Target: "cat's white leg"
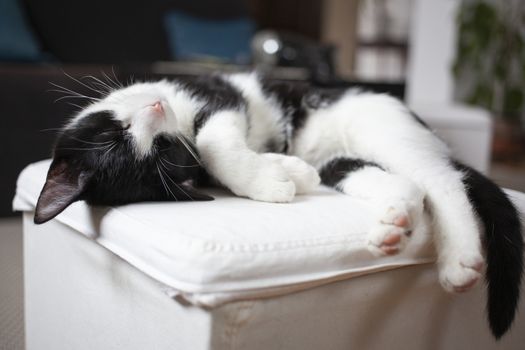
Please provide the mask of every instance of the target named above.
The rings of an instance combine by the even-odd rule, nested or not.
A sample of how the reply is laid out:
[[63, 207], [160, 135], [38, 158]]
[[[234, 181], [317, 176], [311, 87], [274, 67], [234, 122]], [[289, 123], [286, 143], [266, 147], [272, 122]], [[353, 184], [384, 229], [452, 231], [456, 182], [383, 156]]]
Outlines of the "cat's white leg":
[[438, 253], [438, 262], [440, 281], [443, 287], [448, 291], [461, 292], [468, 290], [480, 279], [482, 270], [484, 266], [484, 261], [481, 252], [480, 230], [471, 205], [468, 199], [461, 179], [462, 174], [447, 164], [439, 166], [433, 169], [426, 169], [427, 175], [421, 176], [420, 182], [426, 187], [430, 206], [433, 214], [436, 235], [435, 240]]
[[450, 162], [447, 148], [433, 135], [427, 130], [413, 123], [408, 124], [393, 126], [388, 129], [393, 134], [382, 134], [383, 144], [379, 143], [376, 149], [377, 159], [397, 173], [407, 176], [419, 186], [425, 192], [428, 205], [432, 213], [434, 228], [434, 234], [438, 257], [438, 266], [441, 285], [448, 291], [461, 292], [470, 289], [480, 278], [484, 263], [481, 246], [480, 231], [472, 206], [469, 201], [462, 180], [462, 174], [453, 168]]
[[409, 178], [423, 190], [426, 196], [426, 201], [432, 214], [434, 229], [434, 234], [438, 257], [438, 266], [441, 285], [448, 291], [459, 292], [465, 291], [474, 286], [481, 276], [481, 272], [484, 265], [481, 246], [480, 231], [473, 209], [468, 199], [462, 180], [463, 175], [451, 166], [446, 149], [429, 131], [408, 124], [403, 131], [391, 130], [395, 136], [388, 142], [389, 134], [382, 137], [386, 142], [375, 149], [377, 156], [375, 160], [396, 172]]
[[397, 254], [405, 247], [413, 231], [426, 223], [423, 222], [424, 200], [424, 193], [411, 181], [405, 177], [389, 173], [376, 166], [368, 165], [348, 173], [342, 180], [337, 183], [336, 187], [346, 194], [359, 198], [364, 199], [371, 204], [375, 219], [368, 236], [368, 248], [370, 252], [377, 256]]
[[322, 160], [338, 154], [353, 154], [386, 167], [393, 172], [409, 178], [424, 191], [433, 216], [434, 230], [438, 256], [438, 264], [441, 283], [447, 291], [463, 291], [473, 286], [480, 277], [484, 262], [481, 252], [480, 231], [461, 179], [463, 175], [451, 167], [447, 147], [413, 118], [405, 106], [400, 102], [386, 95], [363, 94], [349, 94], [330, 107], [318, 111], [311, 115], [292, 144], [291, 152], [317, 166]]
[[470, 289], [480, 278], [484, 263], [481, 246], [480, 229], [472, 207], [467, 196], [462, 179], [463, 174], [452, 167], [450, 160], [448, 148], [428, 130], [417, 124], [399, 104], [397, 114], [395, 109], [389, 114], [385, 112], [392, 121], [386, 131], [378, 137], [377, 132], [365, 133], [361, 135], [370, 138], [375, 135], [374, 159], [399, 174], [407, 176], [419, 186], [426, 193], [426, 201], [432, 213], [434, 228], [434, 234], [438, 257], [438, 266], [441, 285], [448, 291], [461, 292]]
[[274, 153], [263, 153], [261, 156], [279, 164], [284, 168], [288, 175], [295, 184], [296, 188], [296, 193], [301, 194], [308, 193], [314, 190], [320, 184], [320, 178], [315, 168], [299, 158], [298, 157]]
[[246, 141], [247, 128], [245, 115], [238, 111], [220, 111], [213, 115], [200, 130], [196, 138], [196, 145], [201, 158], [207, 171], [221, 183], [237, 195], [248, 197], [255, 200], [274, 202], [289, 202], [293, 199], [296, 192], [296, 185], [282, 165], [255, 152], [248, 147]]

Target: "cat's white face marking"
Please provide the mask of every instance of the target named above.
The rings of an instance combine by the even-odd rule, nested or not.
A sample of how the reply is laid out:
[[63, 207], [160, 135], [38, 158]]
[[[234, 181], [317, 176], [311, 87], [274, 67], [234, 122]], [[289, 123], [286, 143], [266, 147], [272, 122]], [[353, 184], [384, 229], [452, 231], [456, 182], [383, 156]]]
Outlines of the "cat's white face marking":
[[138, 156], [144, 156], [151, 152], [153, 140], [159, 133], [175, 133], [177, 130], [177, 122], [175, 114], [167, 100], [173, 92], [173, 87], [160, 81], [159, 83], [146, 83], [136, 84], [126, 88], [112, 92], [103, 102], [111, 104], [115, 113], [115, 117], [122, 122], [125, 127], [129, 127], [129, 132], [133, 137]]
[[77, 120], [95, 111], [107, 110], [114, 113], [114, 117], [122, 123], [123, 127], [128, 129], [129, 134], [132, 136], [137, 157], [144, 157], [152, 151], [153, 141], [158, 134], [165, 133], [172, 134], [178, 132], [177, 123], [177, 118], [170, 102], [170, 100], [175, 93], [174, 86], [164, 81], [152, 83], [138, 83], [125, 88], [113, 91], [105, 98], [89, 107], [75, 119]]

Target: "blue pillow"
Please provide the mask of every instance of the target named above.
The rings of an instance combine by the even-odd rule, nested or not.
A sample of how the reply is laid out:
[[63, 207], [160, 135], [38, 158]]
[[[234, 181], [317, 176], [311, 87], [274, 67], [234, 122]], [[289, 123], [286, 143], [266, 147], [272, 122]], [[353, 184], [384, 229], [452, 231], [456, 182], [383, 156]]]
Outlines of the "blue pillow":
[[0, 60], [9, 61], [34, 61], [41, 58], [39, 47], [27, 23], [17, 0], [0, 0]]
[[196, 17], [179, 12], [172, 11], [168, 13], [165, 18], [167, 34], [172, 57], [183, 60], [199, 59], [212, 57], [218, 59], [235, 63], [249, 63], [250, 59], [250, 42], [255, 30], [255, 24], [248, 18], [242, 18], [222, 20], [212, 20]]

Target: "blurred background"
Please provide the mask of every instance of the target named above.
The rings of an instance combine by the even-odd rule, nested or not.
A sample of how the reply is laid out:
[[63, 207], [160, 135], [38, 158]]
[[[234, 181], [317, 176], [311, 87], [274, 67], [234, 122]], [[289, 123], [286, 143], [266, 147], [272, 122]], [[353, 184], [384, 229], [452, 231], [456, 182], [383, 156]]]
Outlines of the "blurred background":
[[486, 173], [502, 186], [525, 191], [525, 2], [521, 0], [290, 0], [151, 0], [147, 1], [99, 0], [0, 0], [0, 141], [0, 258], [0, 349], [23, 349], [23, 340], [21, 227], [11, 208], [18, 173], [29, 163], [49, 157], [56, 129], [88, 101], [81, 98], [63, 98], [67, 89], [94, 97], [96, 93], [89, 88], [104, 84], [208, 73], [214, 71], [245, 71], [255, 68], [275, 79], [307, 81], [322, 87], [345, 87], [356, 86], [393, 95], [403, 100], [442, 134], [460, 158]]

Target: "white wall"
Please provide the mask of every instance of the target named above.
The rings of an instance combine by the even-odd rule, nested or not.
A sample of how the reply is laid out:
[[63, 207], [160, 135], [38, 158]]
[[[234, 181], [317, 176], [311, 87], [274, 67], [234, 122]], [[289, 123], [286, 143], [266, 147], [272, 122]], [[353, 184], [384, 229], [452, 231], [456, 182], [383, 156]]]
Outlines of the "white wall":
[[460, 4], [460, 0], [416, 0], [412, 12], [411, 32], [408, 65], [407, 93], [406, 100], [410, 106], [413, 102], [429, 104], [440, 103], [452, 103], [454, 83], [451, 69], [455, 54], [456, 36], [456, 26], [455, 21], [457, 10]]

